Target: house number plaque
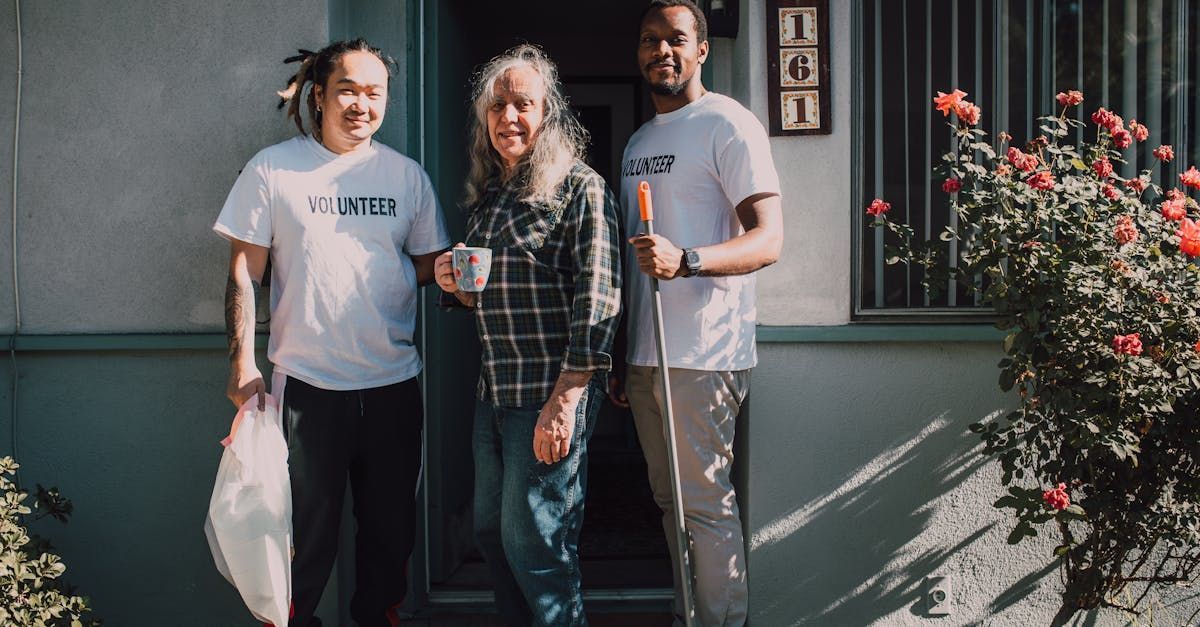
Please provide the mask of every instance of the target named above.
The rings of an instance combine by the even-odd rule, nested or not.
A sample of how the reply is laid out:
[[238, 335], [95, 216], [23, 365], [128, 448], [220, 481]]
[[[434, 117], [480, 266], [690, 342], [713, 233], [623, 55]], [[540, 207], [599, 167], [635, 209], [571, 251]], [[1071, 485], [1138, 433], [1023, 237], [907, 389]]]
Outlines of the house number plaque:
[[767, 0], [767, 47], [770, 132], [771, 136], [823, 134], [831, 133], [831, 101], [828, 28], [829, 11], [828, 0]]

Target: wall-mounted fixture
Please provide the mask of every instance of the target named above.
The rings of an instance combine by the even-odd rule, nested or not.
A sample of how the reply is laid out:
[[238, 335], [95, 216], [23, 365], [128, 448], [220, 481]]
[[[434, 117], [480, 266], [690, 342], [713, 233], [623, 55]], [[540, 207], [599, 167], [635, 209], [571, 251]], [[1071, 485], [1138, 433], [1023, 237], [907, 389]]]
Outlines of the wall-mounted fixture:
[[708, 22], [709, 32], [709, 37], [715, 37], [736, 38], [739, 30], [739, 0], [706, 0], [702, 5]]

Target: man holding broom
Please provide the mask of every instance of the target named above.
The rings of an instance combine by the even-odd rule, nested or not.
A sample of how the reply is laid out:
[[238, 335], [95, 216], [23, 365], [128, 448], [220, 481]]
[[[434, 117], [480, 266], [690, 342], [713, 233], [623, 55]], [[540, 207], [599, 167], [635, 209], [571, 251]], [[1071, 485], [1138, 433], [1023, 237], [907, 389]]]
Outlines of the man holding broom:
[[[690, 553], [695, 594], [695, 625], [743, 625], [747, 611], [746, 567], [740, 519], [730, 474], [736, 418], [748, 392], [749, 369], [756, 365], [754, 272], [778, 260], [783, 231], [778, 180], [764, 128], [752, 113], [730, 98], [704, 90], [700, 70], [708, 55], [707, 26], [703, 13], [689, 0], [656, 0], [643, 12], [636, 58], [658, 114], [631, 136], [622, 161], [621, 197], [632, 255], [627, 274], [628, 368], [626, 392], [646, 460], [652, 491], [661, 510], [674, 567], [677, 619], [684, 613], [678, 564], [679, 556], [671, 482], [671, 464], [678, 464], [685, 524], [692, 541]], [[668, 454], [650, 279], [660, 280], [671, 403], [676, 436], [675, 460]], [[653, 195], [654, 235], [639, 231], [638, 185], [646, 180]], [[624, 396], [614, 389], [617, 402]]]

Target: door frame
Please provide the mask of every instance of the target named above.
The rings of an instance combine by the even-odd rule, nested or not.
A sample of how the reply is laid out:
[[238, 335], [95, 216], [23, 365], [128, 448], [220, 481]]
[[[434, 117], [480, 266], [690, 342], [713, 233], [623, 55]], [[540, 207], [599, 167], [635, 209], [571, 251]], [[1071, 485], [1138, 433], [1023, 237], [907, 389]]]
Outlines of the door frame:
[[[440, 72], [437, 51], [441, 4], [424, 0], [409, 0], [407, 4], [408, 42], [405, 58], [408, 69], [409, 88], [406, 93], [408, 110], [406, 150], [423, 165], [437, 189], [443, 185], [439, 164], [442, 154], [439, 142], [430, 142], [427, 138], [439, 136], [441, 120], [439, 102]], [[418, 492], [418, 534], [410, 564], [410, 593], [405, 605], [407, 610], [447, 608], [457, 609], [494, 607], [494, 596], [491, 590], [441, 590], [431, 583], [430, 562], [430, 481], [428, 473], [423, 472]], [[674, 599], [671, 588], [622, 588], [583, 591], [583, 598], [594, 608], [604, 611], [633, 612], [664, 609]], [[443, 387], [422, 373], [421, 388], [426, 407], [426, 427], [440, 405], [432, 394]], [[421, 316], [436, 315], [432, 290], [426, 289], [421, 294]], [[423, 429], [423, 468], [430, 467], [429, 453], [438, 454], [430, 441], [430, 429]], [[429, 331], [430, 325], [421, 323], [418, 340], [423, 355], [434, 332]], [[711, 70], [706, 67], [703, 76], [707, 79]]]

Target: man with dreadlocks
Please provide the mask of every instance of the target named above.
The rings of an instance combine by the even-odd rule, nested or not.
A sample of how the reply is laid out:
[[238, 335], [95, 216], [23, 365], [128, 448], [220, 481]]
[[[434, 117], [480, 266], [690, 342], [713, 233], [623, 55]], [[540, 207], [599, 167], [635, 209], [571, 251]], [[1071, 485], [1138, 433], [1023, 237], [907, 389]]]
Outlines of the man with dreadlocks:
[[257, 153], [243, 168], [213, 228], [232, 243], [226, 297], [226, 320], [231, 370], [226, 394], [237, 407], [256, 396], [260, 409], [265, 403], [265, 385], [254, 358], [255, 298], [269, 257], [272, 266], [270, 335], [267, 356], [274, 367], [270, 390], [280, 403], [288, 443], [293, 505], [293, 627], [314, 627], [322, 623], [313, 615], [334, 563], [345, 484], [349, 476], [356, 520], [356, 588], [350, 613], [361, 627], [397, 625], [395, 610], [406, 590], [406, 564], [414, 543], [416, 482], [420, 471], [422, 404], [416, 377], [422, 365], [413, 343], [418, 287], [432, 281], [434, 259], [449, 246], [448, 235], [430, 180], [419, 164], [371, 138], [384, 119], [392, 60], [361, 39], [334, 43], [315, 53], [301, 52], [301, 68], [281, 95], [302, 134]]

